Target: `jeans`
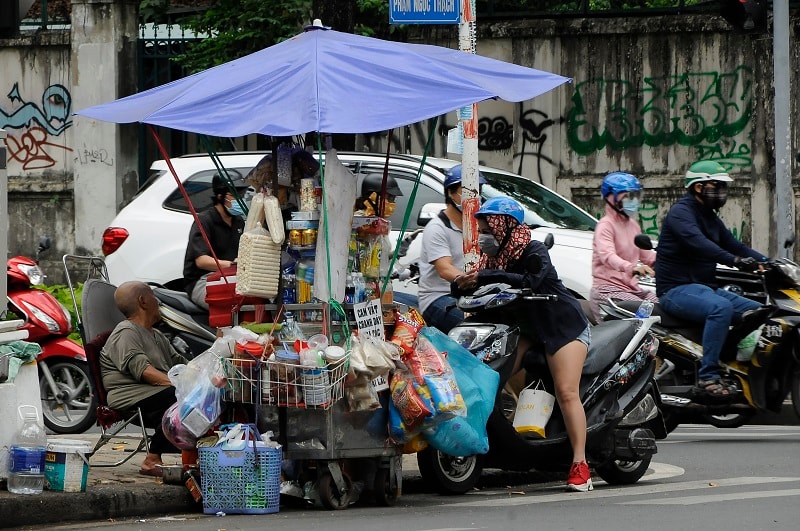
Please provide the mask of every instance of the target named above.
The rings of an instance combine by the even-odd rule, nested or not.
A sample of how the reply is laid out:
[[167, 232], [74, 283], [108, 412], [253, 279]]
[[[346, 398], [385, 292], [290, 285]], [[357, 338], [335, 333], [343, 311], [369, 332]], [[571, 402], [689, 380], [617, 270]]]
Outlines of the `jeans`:
[[671, 314], [698, 323], [705, 323], [702, 340], [703, 354], [698, 379], [719, 379], [721, 368], [719, 364], [720, 354], [732, 322], [741, 318], [743, 313], [761, 307], [759, 303], [725, 290], [711, 288], [701, 284], [687, 284], [673, 288], [659, 298], [661, 307]]
[[455, 306], [457, 301], [453, 296], [445, 295], [438, 298], [425, 309], [422, 314], [425, 320], [427, 325], [435, 327], [446, 334], [454, 327], [459, 324], [464, 320], [464, 315], [462, 311]]

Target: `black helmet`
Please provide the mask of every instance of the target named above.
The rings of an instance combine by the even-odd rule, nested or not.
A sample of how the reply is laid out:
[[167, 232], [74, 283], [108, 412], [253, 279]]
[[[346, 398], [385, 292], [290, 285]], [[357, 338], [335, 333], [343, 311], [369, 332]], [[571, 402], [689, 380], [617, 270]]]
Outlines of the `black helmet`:
[[[369, 173], [364, 178], [361, 188], [361, 197], [369, 197], [374, 191], [380, 196], [383, 179], [383, 173]], [[398, 196], [402, 196], [403, 194], [396, 181], [391, 175], [388, 175], [386, 182], [386, 194], [397, 197]]]
[[[215, 198], [219, 195], [225, 195], [229, 190], [228, 186], [223, 178], [216, 174], [212, 177], [212, 191]], [[240, 178], [233, 178], [232, 181], [237, 192], [241, 195], [250, 187]]]

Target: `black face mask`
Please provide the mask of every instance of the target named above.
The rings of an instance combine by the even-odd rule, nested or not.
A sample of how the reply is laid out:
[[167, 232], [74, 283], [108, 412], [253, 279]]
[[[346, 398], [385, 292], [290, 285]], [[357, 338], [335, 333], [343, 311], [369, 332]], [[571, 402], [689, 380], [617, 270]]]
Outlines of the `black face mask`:
[[726, 203], [728, 194], [728, 188], [724, 185], [717, 185], [716, 187], [704, 186], [700, 194], [703, 201], [704, 205], [714, 210], [718, 210]]

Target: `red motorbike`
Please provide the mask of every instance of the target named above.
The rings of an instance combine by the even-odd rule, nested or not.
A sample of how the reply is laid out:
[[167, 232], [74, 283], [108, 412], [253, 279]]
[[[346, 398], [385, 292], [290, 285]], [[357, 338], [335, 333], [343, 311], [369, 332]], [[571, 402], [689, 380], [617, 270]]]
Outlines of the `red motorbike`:
[[55, 433], [82, 433], [95, 423], [96, 398], [92, 390], [90, 374], [83, 347], [67, 337], [72, 331], [70, 311], [49, 293], [34, 286], [43, 284], [44, 276], [38, 264], [39, 254], [50, 248], [50, 239], [44, 236], [39, 243], [35, 260], [22, 256], [13, 257], [7, 261], [8, 315], [12, 313], [25, 322], [18, 329], [29, 332], [26, 341], [38, 343], [43, 351], [37, 358], [44, 423], [48, 429]]

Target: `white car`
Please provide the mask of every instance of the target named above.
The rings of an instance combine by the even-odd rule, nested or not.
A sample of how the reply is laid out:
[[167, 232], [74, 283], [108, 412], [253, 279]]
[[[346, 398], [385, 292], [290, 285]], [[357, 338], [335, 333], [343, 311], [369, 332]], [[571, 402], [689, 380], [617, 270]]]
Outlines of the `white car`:
[[[151, 167], [151, 176], [131, 201], [122, 209], [103, 234], [102, 248], [112, 283], [117, 284], [127, 280], [138, 280], [160, 284], [180, 290], [185, 248], [192, 219], [185, 201], [164, 161], [155, 161]], [[531, 227], [534, 238], [542, 240], [551, 232], [556, 243], [550, 251], [554, 265], [566, 287], [581, 298], [588, 298], [592, 280], [591, 275], [592, 240], [596, 219], [566, 199], [540, 184], [507, 171], [481, 166], [480, 170], [488, 181], [482, 188], [483, 198], [505, 195], [518, 200], [525, 209], [525, 222]], [[405, 233], [410, 233], [420, 228], [426, 216], [443, 202], [444, 171], [459, 163], [450, 159], [427, 158]], [[210, 157], [206, 154], [181, 156], [171, 161], [197, 211], [206, 208], [211, 202], [210, 182], [217, 171]], [[403, 193], [397, 200], [397, 208], [391, 219], [395, 239], [399, 234], [405, 210], [419, 169], [421, 156], [390, 155], [389, 172], [396, 180]], [[338, 158], [361, 180], [369, 173], [383, 173], [385, 154], [341, 152]], [[220, 154], [221, 162], [234, 180], [243, 178], [264, 156], [264, 152]], [[421, 238], [417, 238], [401, 261], [405, 264], [413, 262], [419, 255], [418, 246]], [[415, 288], [396, 281], [394, 291], [413, 292]]]

